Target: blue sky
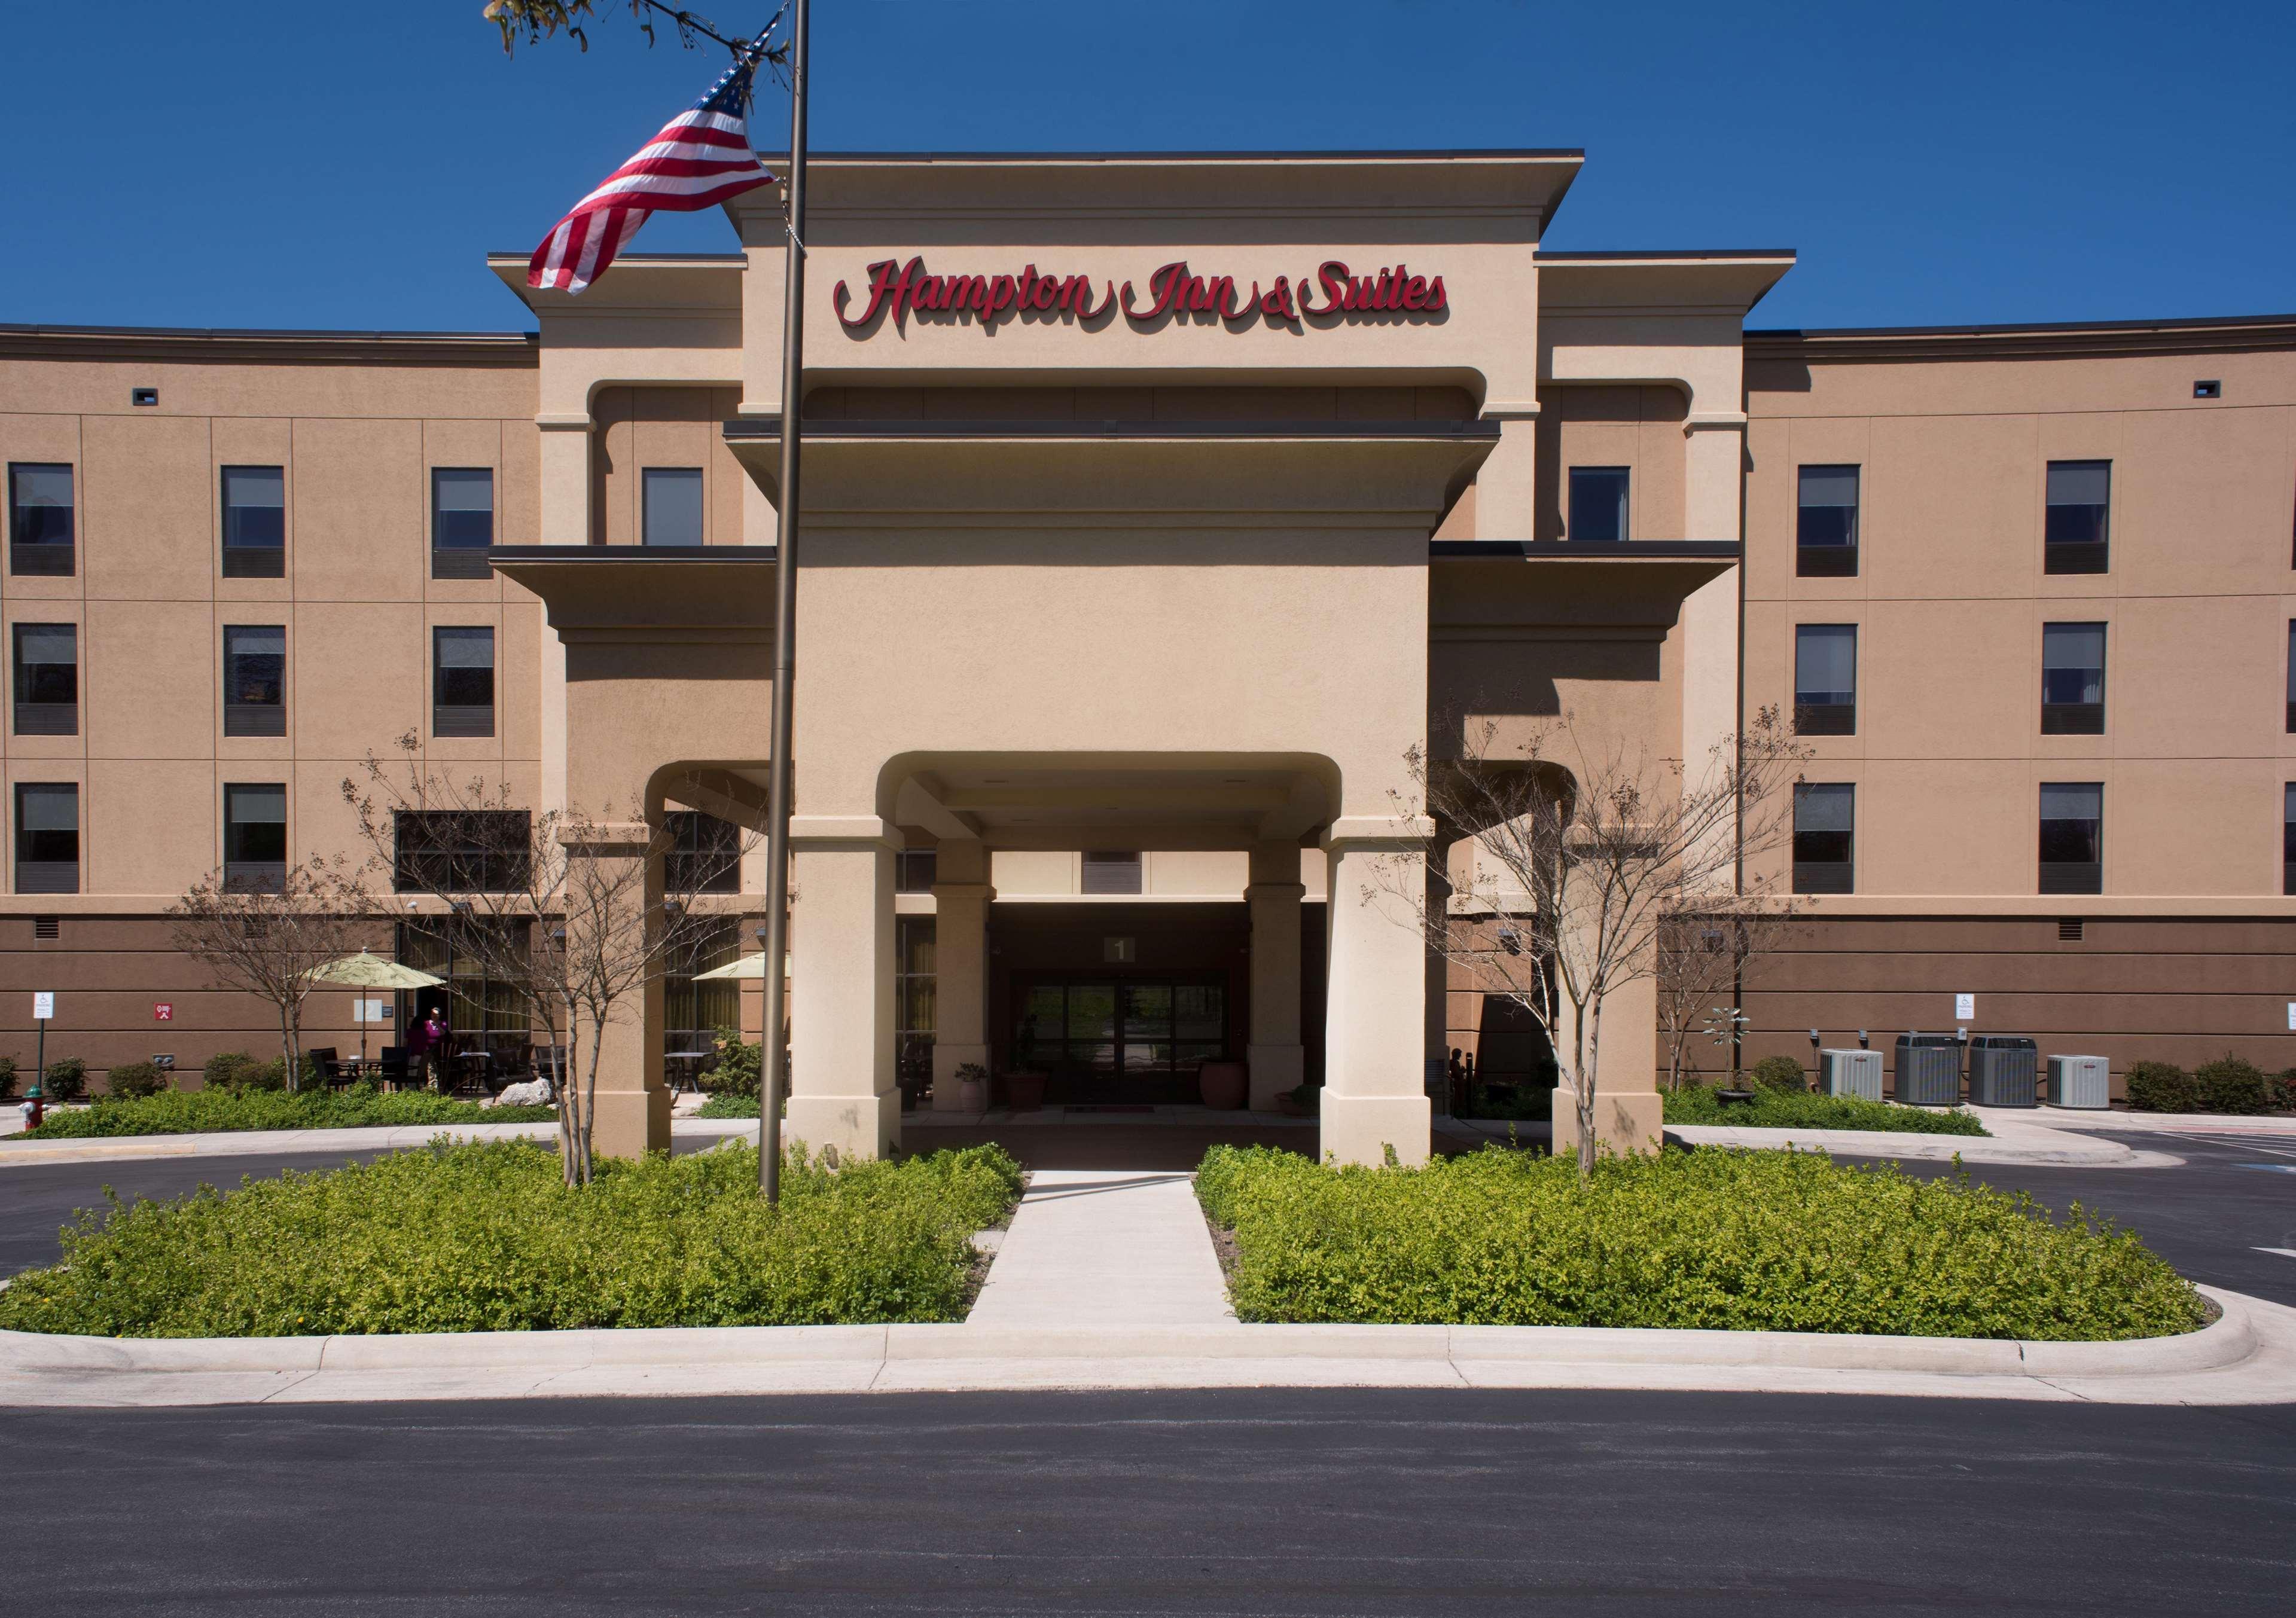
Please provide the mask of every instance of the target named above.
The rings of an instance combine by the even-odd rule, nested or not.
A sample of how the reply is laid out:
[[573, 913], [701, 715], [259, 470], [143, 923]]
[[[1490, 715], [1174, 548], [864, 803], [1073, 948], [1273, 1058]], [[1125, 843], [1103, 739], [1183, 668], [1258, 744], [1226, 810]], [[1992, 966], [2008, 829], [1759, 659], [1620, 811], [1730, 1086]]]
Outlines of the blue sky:
[[[2296, 4], [1642, 4], [1598, 0], [1155, 0], [1117, 5], [914, 0], [816, 0], [814, 143], [842, 150], [1580, 146], [1588, 163], [1546, 239], [1554, 248], [1794, 247], [1801, 261], [1750, 323], [1813, 326], [2203, 315], [2296, 311]], [[603, 0], [586, 55], [562, 41], [504, 57], [476, 0], [384, 0], [312, 7], [120, 0], [104, 6], [10, 6], [0, 158], [11, 227], [0, 263], [0, 322], [500, 330], [528, 323], [480, 261], [488, 249], [530, 249], [558, 214], [709, 83], [723, 59], [644, 43], [619, 0]], [[731, 228], [714, 215], [655, 217], [636, 245], [652, 251], [730, 248]], [[730, 27], [761, 24], [770, 0], [709, 0], [698, 8]], [[762, 145], [784, 138], [785, 98], [761, 96], [755, 134]]]

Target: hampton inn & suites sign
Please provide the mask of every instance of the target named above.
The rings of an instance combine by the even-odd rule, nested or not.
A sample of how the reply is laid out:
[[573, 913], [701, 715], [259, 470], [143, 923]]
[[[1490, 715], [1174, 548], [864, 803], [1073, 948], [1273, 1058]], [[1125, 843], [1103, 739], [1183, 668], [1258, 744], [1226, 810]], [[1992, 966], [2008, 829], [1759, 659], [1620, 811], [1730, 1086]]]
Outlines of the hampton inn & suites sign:
[[887, 318], [898, 328], [910, 315], [972, 320], [985, 330], [1011, 317], [1069, 315], [1082, 323], [1103, 319], [1117, 309], [1136, 324], [1207, 315], [1239, 330], [1261, 321], [1292, 324], [1389, 314], [1435, 315], [1447, 308], [1443, 277], [1415, 274], [1404, 262], [1357, 275], [1344, 260], [1327, 260], [1296, 284], [1282, 274], [1265, 289], [1254, 279], [1247, 291], [1234, 275], [1194, 274], [1185, 259], [1162, 266], [1147, 277], [1145, 296], [1136, 295], [1133, 282], [1105, 281], [1096, 298], [1095, 280], [1089, 275], [1046, 274], [1029, 263], [1013, 274], [931, 274], [921, 255], [906, 262], [888, 258], [870, 265], [866, 301], [857, 316], [849, 312], [854, 300], [845, 282], [837, 282], [832, 298], [840, 323], [849, 331], [859, 332]]

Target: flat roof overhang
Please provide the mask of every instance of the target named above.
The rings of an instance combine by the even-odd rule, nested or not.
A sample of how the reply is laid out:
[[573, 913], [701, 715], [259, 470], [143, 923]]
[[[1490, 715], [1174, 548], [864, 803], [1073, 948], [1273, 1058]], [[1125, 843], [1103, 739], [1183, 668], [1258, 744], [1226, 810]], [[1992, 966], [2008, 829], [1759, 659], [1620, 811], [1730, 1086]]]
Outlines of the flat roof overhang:
[[685, 636], [770, 633], [775, 614], [776, 549], [770, 546], [497, 545], [488, 553], [496, 572], [528, 589], [543, 601], [551, 625], [561, 632], [675, 633]]
[[[939, 491], [962, 486], [971, 496], [1000, 487], [1012, 490], [1016, 509], [1090, 509], [1102, 479], [1157, 478], [1176, 509], [1218, 510], [1232, 500], [1249, 509], [1254, 486], [1283, 474], [1336, 511], [1389, 503], [1444, 511], [1456, 500], [1499, 441], [1500, 423], [1481, 420], [1378, 421], [954, 421], [917, 419], [807, 422], [803, 437], [808, 469], [876, 491], [898, 490], [922, 512]], [[771, 500], [779, 501], [780, 418], [758, 415], [728, 421], [722, 430], [727, 446]], [[1054, 464], [1062, 475], [1057, 484], [1045, 474]]]
[[1479, 632], [1568, 626], [1663, 633], [1678, 620], [1682, 601], [1742, 561], [1743, 545], [1736, 541], [1631, 541], [1601, 545], [1562, 541], [1481, 540], [1430, 543], [1430, 632], [1431, 639], [1474, 639]]

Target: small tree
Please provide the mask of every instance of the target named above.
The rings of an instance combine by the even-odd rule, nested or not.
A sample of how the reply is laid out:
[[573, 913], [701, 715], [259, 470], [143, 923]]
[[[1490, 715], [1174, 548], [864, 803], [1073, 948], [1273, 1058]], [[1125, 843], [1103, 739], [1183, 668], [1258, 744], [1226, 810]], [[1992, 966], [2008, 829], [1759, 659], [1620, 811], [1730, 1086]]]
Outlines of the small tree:
[[1744, 973], [1755, 959], [1784, 949], [1796, 933], [1799, 906], [1790, 895], [1774, 895], [1759, 904], [1727, 893], [1707, 901], [1691, 903], [1662, 919], [1657, 934], [1657, 1021], [1667, 1059], [1669, 1091], [1679, 1090], [1694, 1041], [1702, 1035], [1725, 1047], [1735, 1047], [1736, 998]]
[[1791, 836], [1790, 782], [1807, 756], [1770, 707], [1741, 733], [1718, 743], [1695, 777], [1678, 762], [1588, 749], [1568, 717], [1536, 727], [1519, 744], [1502, 746], [1496, 721], [1471, 726], [1460, 758], [1436, 762], [1423, 748], [1406, 755], [1417, 801], [1398, 795], [1398, 811], [1435, 819], [1439, 841], [1457, 839], [1472, 852], [1440, 870], [1423, 854], [1393, 856], [1365, 902], [1384, 894], [1408, 902], [1409, 914], [1397, 919], [1421, 931], [1431, 952], [1463, 968], [1475, 986], [1521, 1008], [1545, 1031], [1554, 1050], [1560, 1086], [1574, 1100], [1580, 1179], [1590, 1176], [1595, 1158], [1596, 1099], [1605, 1001], [1623, 986], [1658, 973], [1662, 936], [1675, 919], [1710, 911], [1726, 897], [1734, 913], [1781, 902], [1768, 855]]
[[370, 941], [374, 907], [372, 895], [349, 861], [315, 857], [287, 869], [275, 886], [234, 887], [217, 870], [202, 878], [168, 909], [174, 946], [204, 964], [222, 984], [258, 996], [275, 1008], [280, 1020], [286, 1082], [290, 1089], [299, 1087], [302, 1010], [316, 968], [359, 950]]
[[[755, 840], [742, 836], [700, 853], [679, 850], [666, 826], [648, 823], [637, 805], [608, 805], [598, 815], [570, 809], [534, 813], [517, 805], [507, 783], [454, 780], [421, 768], [419, 737], [401, 736], [395, 770], [371, 754], [342, 789], [370, 848], [397, 892], [420, 892], [446, 904], [454, 944], [512, 997], [529, 1025], [564, 1045], [565, 1058], [554, 1076], [563, 1173], [569, 1185], [588, 1184], [594, 1175], [594, 1115], [603, 1031], [630, 1016], [631, 1001], [658, 979], [692, 969], [715, 918], [697, 897]], [[659, 901], [649, 900], [647, 871], [657, 859], [666, 877]]]

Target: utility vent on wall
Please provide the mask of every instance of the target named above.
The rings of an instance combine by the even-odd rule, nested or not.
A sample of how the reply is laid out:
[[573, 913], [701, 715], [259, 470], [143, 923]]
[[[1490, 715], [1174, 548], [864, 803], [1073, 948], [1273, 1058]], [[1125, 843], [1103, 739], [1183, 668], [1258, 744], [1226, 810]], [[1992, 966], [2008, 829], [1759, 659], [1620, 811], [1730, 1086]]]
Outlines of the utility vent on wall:
[[2058, 938], [2060, 942], [2082, 942], [2084, 936], [2084, 921], [2079, 919], [2061, 919], [2058, 922]]
[[34, 936], [36, 939], [53, 940], [60, 938], [60, 919], [52, 915], [34, 918]]

